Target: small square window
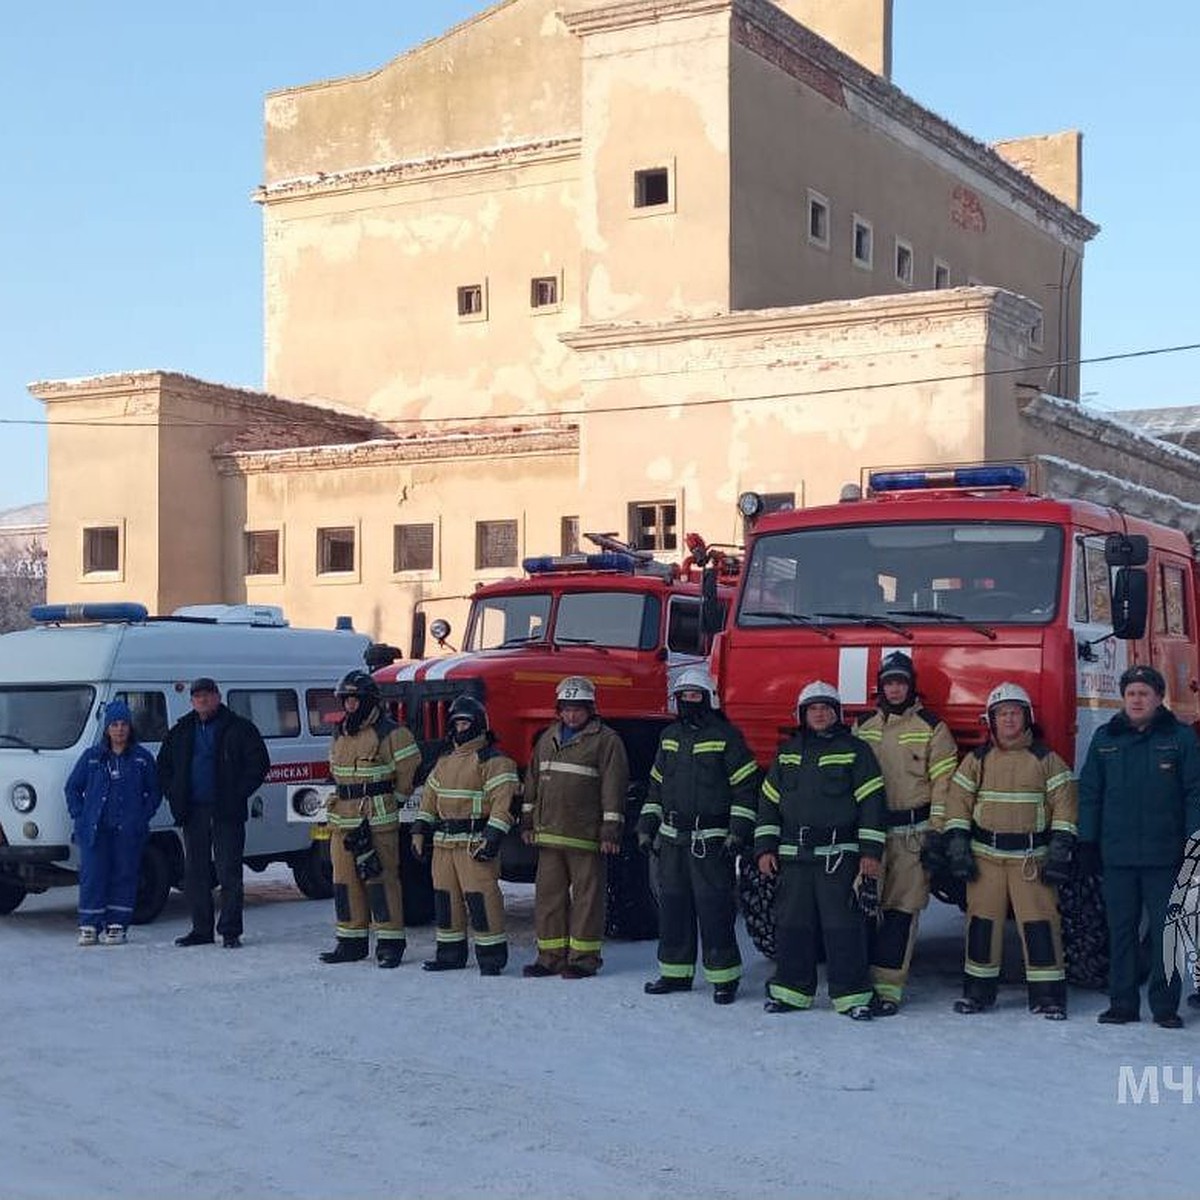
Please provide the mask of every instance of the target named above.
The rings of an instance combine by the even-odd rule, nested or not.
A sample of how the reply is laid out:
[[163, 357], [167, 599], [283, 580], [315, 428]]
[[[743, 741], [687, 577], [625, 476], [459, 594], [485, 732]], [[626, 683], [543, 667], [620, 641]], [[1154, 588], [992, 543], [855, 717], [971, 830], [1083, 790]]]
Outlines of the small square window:
[[561, 554], [566, 555], [580, 553], [580, 520], [578, 516], [563, 516], [561, 520], [560, 540]]
[[633, 549], [656, 551], [673, 550], [677, 548], [676, 505], [672, 500], [651, 502], [634, 502], [629, 505], [629, 543]]
[[457, 312], [460, 317], [477, 316], [484, 313], [483, 297], [483, 284], [474, 284], [457, 287]]
[[264, 530], [260, 531], [247, 531], [245, 535], [246, 575], [250, 576], [263, 575], [278, 575], [280, 571], [280, 535], [278, 530]]
[[934, 259], [933, 284], [935, 290], [946, 290], [951, 287], [950, 272], [950, 268], [947, 263], [938, 259]]
[[393, 573], [409, 571], [432, 571], [434, 567], [434, 526], [431, 522], [417, 524], [402, 524], [394, 526]]
[[519, 533], [517, 520], [476, 521], [476, 570], [515, 568], [517, 564]]
[[824, 249], [828, 249], [830, 237], [829, 225], [830, 221], [829, 202], [825, 197], [809, 189], [808, 194], [808, 207], [807, 238], [810, 243]]
[[353, 527], [317, 529], [317, 571], [318, 575], [351, 573], [355, 571], [355, 554], [356, 532]]
[[634, 205], [639, 208], [667, 205], [670, 201], [669, 169], [665, 167], [657, 167], [651, 169], [637, 170], [634, 177]]
[[112, 573], [120, 572], [120, 526], [103, 526], [86, 528], [83, 532], [83, 574]]
[[873, 265], [873, 229], [871, 223], [856, 215], [853, 219], [852, 252], [855, 264], [865, 269], [870, 269]]
[[559, 303], [558, 284], [557, 276], [535, 278], [531, 280], [530, 305], [534, 308], [553, 307]]
[[911, 286], [913, 282], [913, 254], [911, 245], [898, 237], [895, 241], [895, 258], [894, 267], [896, 280], [907, 286]]

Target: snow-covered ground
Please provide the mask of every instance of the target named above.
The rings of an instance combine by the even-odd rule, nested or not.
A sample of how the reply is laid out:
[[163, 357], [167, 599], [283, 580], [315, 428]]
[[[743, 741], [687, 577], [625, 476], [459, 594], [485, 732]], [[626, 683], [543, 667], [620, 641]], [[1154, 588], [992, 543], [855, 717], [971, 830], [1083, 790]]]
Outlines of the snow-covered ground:
[[1183, 1031], [1096, 1025], [1101, 995], [1075, 993], [1069, 1022], [1056, 1024], [1028, 1015], [1020, 987], [1003, 988], [999, 1011], [973, 1019], [951, 1013], [961, 954], [961, 916], [934, 903], [922, 931], [910, 1004], [896, 1018], [856, 1024], [828, 1009], [770, 1017], [760, 1007], [769, 964], [747, 946], [748, 973], [738, 1003], [719, 1009], [704, 988], [682, 996], [646, 997], [640, 987], [653, 973], [653, 943], [609, 943], [604, 973], [592, 981], [525, 980], [518, 969], [532, 958], [532, 889], [510, 889], [508, 908], [514, 953], [505, 977], [484, 980], [473, 971], [430, 976], [417, 966], [433, 950], [431, 929], [412, 930], [405, 964], [389, 973], [368, 964], [321, 966], [314, 956], [331, 942], [331, 905], [301, 900], [286, 870], [247, 876], [247, 933], [244, 949], [176, 949], [171, 940], [189, 925], [181, 896], [125, 947], [76, 948], [73, 890], [33, 897], [0, 924], [0, 1097], [0, 1196], [15, 1198], [139, 1197], [689, 1197], [941, 1197], [1194, 1196], [1200, 1099], [1160, 1087], [1158, 1103], [1118, 1103], [1121, 1068], [1172, 1068], [1172, 1079], [1200, 1077], [1196, 1014]]

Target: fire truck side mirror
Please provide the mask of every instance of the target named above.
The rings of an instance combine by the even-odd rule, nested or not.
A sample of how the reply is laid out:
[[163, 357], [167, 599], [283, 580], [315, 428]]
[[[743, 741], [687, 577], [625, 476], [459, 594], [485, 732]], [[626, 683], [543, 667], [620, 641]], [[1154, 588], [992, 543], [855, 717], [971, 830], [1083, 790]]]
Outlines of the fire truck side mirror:
[[1112, 585], [1113, 632], [1115, 637], [1125, 640], [1139, 639], [1145, 635], [1148, 609], [1148, 576], [1146, 570], [1133, 566], [1121, 566], [1116, 570]]
[[718, 596], [717, 568], [710, 563], [705, 566], [701, 580], [701, 628], [704, 635], [711, 636], [721, 631], [723, 624], [723, 615]]
[[418, 609], [413, 612], [410, 645], [412, 659], [419, 660], [425, 658], [426, 632], [426, 617], [423, 611]]
[[1149, 560], [1149, 541], [1146, 535], [1118, 533], [1112, 533], [1106, 537], [1104, 545], [1105, 562], [1110, 567], [1140, 567], [1146, 565]]

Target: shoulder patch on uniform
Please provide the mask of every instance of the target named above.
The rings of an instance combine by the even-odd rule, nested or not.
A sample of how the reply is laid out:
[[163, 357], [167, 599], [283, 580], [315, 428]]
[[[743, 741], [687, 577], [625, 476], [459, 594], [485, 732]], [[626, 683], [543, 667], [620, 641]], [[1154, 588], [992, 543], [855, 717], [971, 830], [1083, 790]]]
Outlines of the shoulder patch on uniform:
[[989, 742], [975, 748], [971, 753], [979, 762], [984, 759], [991, 748], [991, 743]]
[[1051, 748], [1044, 743], [1036, 741], [1030, 745], [1030, 751], [1037, 759], [1042, 760], [1046, 758], [1051, 752]]
[[917, 709], [917, 716], [925, 722], [931, 729], [935, 729], [941, 722], [940, 718], [935, 714], [922, 706]]
[[486, 762], [493, 758], [499, 757], [503, 755], [503, 751], [495, 744], [489, 743], [477, 751], [477, 757], [479, 762]]
[[375, 723], [375, 729], [381, 742], [391, 734], [400, 728], [399, 724], [389, 717], [381, 716], [379, 720]]

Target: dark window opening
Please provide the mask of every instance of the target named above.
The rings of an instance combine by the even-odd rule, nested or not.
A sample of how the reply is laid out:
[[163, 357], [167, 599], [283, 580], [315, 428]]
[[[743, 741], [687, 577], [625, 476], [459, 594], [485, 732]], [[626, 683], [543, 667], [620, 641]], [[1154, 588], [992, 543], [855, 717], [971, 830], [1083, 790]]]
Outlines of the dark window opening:
[[669, 171], [665, 168], [654, 168], [635, 172], [635, 207], [661, 206], [669, 203]]

